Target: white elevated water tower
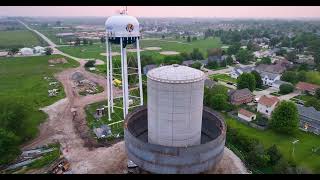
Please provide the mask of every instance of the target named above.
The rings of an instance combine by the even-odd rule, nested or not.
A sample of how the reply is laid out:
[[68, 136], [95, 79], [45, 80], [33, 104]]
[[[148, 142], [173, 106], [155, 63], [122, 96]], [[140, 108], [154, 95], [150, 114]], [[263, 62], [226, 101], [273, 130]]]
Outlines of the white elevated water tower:
[[[143, 96], [142, 83], [141, 70], [139, 37], [140, 39], [139, 22], [135, 17], [127, 15], [127, 11], [126, 10], [118, 15], [112, 16], [108, 18], [105, 24], [106, 30], [106, 45], [107, 67], [107, 85], [108, 107], [108, 117], [111, 121], [111, 111], [112, 113], [114, 108], [114, 104], [113, 89], [114, 89], [113, 82], [113, 69], [112, 52], [111, 45], [114, 44], [120, 45], [121, 63], [122, 94], [122, 99], [123, 119], [128, 114], [129, 106], [130, 105], [129, 100], [130, 96], [129, 94], [128, 70], [128, 65], [126, 48], [128, 44], [136, 44], [137, 65], [138, 67], [136, 68], [139, 80], [138, 85], [139, 91], [139, 95], [133, 97], [138, 99], [140, 103], [138, 104], [143, 105]], [[133, 75], [131, 72], [129, 75]]]

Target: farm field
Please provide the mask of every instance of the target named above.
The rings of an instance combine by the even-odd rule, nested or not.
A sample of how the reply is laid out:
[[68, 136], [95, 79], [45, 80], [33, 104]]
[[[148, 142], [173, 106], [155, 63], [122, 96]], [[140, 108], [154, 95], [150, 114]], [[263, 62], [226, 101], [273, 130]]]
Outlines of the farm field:
[[28, 130], [31, 138], [35, 136], [38, 130], [37, 128], [38, 124], [46, 119], [46, 114], [39, 110], [39, 108], [44, 107], [53, 103], [60, 99], [64, 98], [65, 96], [63, 88], [59, 82], [57, 86], [55, 86], [59, 92], [57, 96], [53, 97], [48, 97], [48, 90], [52, 88], [49, 84], [48, 80], [44, 79], [44, 77], [50, 77], [54, 82], [53, 74], [67, 68], [75, 67], [79, 66], [79, 63], [73, 60], [66, 58], [69, 62], [65, 64], [56, 64], [53, 67], [49, 66], [48, 59], [63, 57], [59, 55], [53, 55], [49, 56], [26, 57], [8, 58], [0, 58], [0, 101], [5, 101], [9, 96], [11, 100], [16, 101], [23, 102], [23, 104], [27, 104], [31, 111], [28, 113], [26, 121], [28, 122]]
[[212, 74], [214, 75], [210, 75], [211, 80], [212, 79], [217, 78], [217, 79], [225, 82], [229, 82], [236, 83], [237, 81], [237, 79], [233, 78], [226, 74]]
[[292, 141], [297, 139], [300, 141], [296, 144], [295, 149], [294, 158], [296, 162], [300, 165], [305, 167], [313, 171], [313, 173], [320, 173], [320, 154], [312, 153], [312, 148], [320, 147], [320, 140], [319, 136], [303, 132], [299, 130], [295, 136], [287, 136], [278, 134], [270, 130], [261, 131], [245, 125], [232, 118], [227, 118], [226, 121], [228, 126], [233, 128], [237, 128], [240, 133], [248, 136], [254, 138], [256, 138], [264, 144], [264, 146], [268, 148], [274, 144], [278, 146], [279, 149], [283, 154], [285, 158], [290, 159], [292, 158]]
[[46, 43], [39, 37], [34, 33], [28, 30], [16, 30], [14, 31], [0, 31], [0, 49], [18, 48], [27, 47], [31, 47], [39, 45], [42, 46], [46, 46]]

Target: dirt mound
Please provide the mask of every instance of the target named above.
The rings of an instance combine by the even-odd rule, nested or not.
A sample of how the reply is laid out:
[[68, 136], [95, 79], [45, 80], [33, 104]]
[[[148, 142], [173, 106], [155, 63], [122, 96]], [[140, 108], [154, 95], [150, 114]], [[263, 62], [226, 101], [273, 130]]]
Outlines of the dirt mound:
[[[137, 50], [135, 49], [127, 49], [127, 52], [137, 52]], [[145, 50], [140, 49], [140, 53], [141, 52]]]
[[147, 47], [143, 49], [147, 50], [161, 50], [163, 48], [157, 47]]
[[55, 59], [50, 59], [47, 61], [51, 64], [64, 64], [69, 62], [64, 58], [57, 58]]
[[[111, 55], [114, 56], [120, 55], [120, 53], [116, 52], [112, 52]], [[100, 53], [100, 55], [105, 56], [106, 56], [107, 53]]]
[[172, 51], [161, 51], [160, 54], [165, 55], [176, 55], [180, 54], [180, 52]]

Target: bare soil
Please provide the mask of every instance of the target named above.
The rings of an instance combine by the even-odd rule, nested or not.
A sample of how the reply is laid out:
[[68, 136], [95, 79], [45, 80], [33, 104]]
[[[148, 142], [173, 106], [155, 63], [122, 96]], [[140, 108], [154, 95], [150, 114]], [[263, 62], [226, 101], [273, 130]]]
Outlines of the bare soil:
[[161, 50], [163, 48], [157, 47], [148, 47], [144, 48], [144, 50]]
[[55, 59], [50, 59], [47, 61], [51, 64], [64, 64], [68, 62], [65, 58], [57, 58]]
[[161, 51], [160, 54], [165, 55], [176, 55], [180, 54], [180, 52], [172, 51]]

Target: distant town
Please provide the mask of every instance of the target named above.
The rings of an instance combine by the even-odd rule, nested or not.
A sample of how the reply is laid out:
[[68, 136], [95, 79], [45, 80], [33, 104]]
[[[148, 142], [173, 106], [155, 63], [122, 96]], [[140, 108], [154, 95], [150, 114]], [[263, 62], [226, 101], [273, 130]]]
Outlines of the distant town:
[[[260, 174], [316, 174], [320, 172], [320, 19], [240, 19], [206, 18], [137, 18], [140, 24], [140, 47], [143, 100], [145, 106], [148, 102], [148, 72], [161, 67], [175, 65], [196, 69], [203, 72], [205, 76], [204, 84], [203, 105], [211, 109], [224, 119], [226, 126], [225, 152], [219, 165], [209, 173]], [[135, 164], [126, 164], [127, 157], [124, 148], [124, 125], [123, 109], [117, 108], [124, 100], [122, 96], [123, 77], [121, 75], [121, 49], [113, 43], [111, 55], [106, 48], [106, 17], [36, 17], [0, 17], [0, 169], [2, 173], [71, 174], [100, 173], [143, 173]], [[137, 58], [137, 44], [127, 44], [128, 71], [129, 77], [128, 83], [130, 94], [128, 106], [139, 106], [139, 102], [133, 98], [139, 94], [139, 74], [135, 71], [138, 67]], [[114, 70], [112, 82], [114, 101], [114, 109], [111, 114], [112, 120], [108, 119], [107, 90], [107, 64], [107, 56]], [[130, 108], [129, 112], [135, 111]]]

